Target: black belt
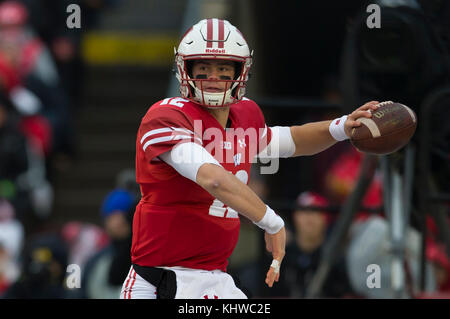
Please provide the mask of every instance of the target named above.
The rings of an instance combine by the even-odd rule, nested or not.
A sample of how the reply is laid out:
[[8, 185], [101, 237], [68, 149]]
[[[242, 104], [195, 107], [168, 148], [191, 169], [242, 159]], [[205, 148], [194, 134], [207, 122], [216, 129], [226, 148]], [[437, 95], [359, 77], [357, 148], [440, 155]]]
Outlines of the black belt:
[[174, 299], [176, 294], [177, 287], [176, 280], [176, 275], [174, 271], [162, 268], [150, 267], [141, 266], [133, 263], [133, 267], [137, 274], [138, 274], [147, 281], [151, 284], [156, 287], [157, 299]]

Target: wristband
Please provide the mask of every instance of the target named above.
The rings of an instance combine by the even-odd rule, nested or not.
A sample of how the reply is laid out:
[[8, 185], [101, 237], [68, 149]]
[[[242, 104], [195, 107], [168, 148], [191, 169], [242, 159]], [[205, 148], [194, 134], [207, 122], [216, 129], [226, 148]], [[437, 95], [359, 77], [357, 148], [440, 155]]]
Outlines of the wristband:
[[348, 115], [345, 115], [340, 118], [334, 119], [331, 123], [329, 127], [329, 131], [333, 138], [338, 141], [342, 141], [348, 139], [348, 137], [345, 132], [345, 123], [347, 119]]
[[284, 227], [284, 222], [282, 218], [273, 211], [270, 207], [266, 205], [267, 208], [264, 217], [258, 222], [254, 222], [257, 226], [263, 229], [268, 233], [270, 234], [274, 234], [280, 231], [281, 228]]

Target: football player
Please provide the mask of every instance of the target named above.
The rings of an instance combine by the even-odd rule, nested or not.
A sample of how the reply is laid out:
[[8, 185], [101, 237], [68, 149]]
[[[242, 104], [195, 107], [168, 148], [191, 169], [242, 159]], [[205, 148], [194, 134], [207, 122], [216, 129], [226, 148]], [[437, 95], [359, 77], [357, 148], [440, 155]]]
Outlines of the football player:
[[280, 277], [280, 268], [285, 252], [286, 235], [283, 220], [247, 186], [251, 165], [256, 157], [274, 158], [316, 154], [340, 141], [348, 138], [351, 128], [361, 125], [356, 119], [363, 116], [370, 117], [378, 102], [369, 102], [353, 112], [338, 119], [290, 127], [267, 127], [262, 112], [257, 104], [244, 96], [252, 60], [252, 54], [245, 39], [238, 29], [225, 20], [205, 19], [192, 26], [182, 38], [175, 55], [176, 75], [180, 83], [181, 97], [166, 98], [151, 106], [141, 121], [136, 142], [136, 180], [140, 185], [142, 198], [137, 206], [133, 221], [132, 266], [122, 288], [121, 298], [247, 298], [226, 271], [227, 261], [238, 241], [241, 214], [265, 231], [266, 248], [274, 257], [264, 280], [270, 288]]

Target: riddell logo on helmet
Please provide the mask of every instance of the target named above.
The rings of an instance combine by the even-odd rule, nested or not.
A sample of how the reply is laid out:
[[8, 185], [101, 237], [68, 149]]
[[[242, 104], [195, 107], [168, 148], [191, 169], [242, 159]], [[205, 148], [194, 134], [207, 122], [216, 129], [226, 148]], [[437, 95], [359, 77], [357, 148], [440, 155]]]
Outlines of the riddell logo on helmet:
[[226, 52], [225, 49], [206, 49], [205, 52], [208, 53], [212, 53], [221, 54]]

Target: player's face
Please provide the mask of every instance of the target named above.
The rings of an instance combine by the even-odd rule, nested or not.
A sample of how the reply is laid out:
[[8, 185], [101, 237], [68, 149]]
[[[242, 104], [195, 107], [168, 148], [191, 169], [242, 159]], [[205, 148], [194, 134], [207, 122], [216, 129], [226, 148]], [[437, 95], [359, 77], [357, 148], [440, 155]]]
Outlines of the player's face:
[[229, 89], [232, 84], [229, 80], [233, 80], [235, 75], [235, 70], [233, 61], [223, 60], [210, 60], [206, 59], [204, 60], [198, 60], [194, 61], [192, 70], [192, 74], [194, 79], [203, 80], [201, 81], [195, 81], [195, 85], [199, 88], [201, 88], [206, 92], [216, 93], [220, 92], [224, 92]]

